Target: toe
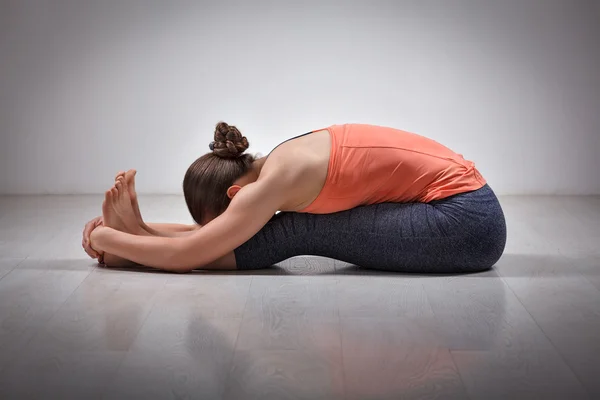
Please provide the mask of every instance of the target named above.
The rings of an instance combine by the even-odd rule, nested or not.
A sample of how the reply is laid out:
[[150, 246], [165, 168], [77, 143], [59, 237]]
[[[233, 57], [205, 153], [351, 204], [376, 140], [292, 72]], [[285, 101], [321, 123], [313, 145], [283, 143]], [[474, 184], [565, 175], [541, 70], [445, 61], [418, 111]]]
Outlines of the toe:
[[134, 192], [135, 190], [135, 177], [136, 171], [132, 169], [126, 173], [125, 178], [126, 184], [130, 187], [127, 189], [131, 189], [130, 191]]
[[129, 169], [125, 175], [125, 180], [126, 182], [130, 182], [134, 180], [133, 179], [135, 175], [136, 171], [134, 169]]
[[128, 194], [129, 190], [128, 192], [128, 186], [124, 181], [121, 185], [121, 187], [120, 191], [124, 194]]
[[103, 216], [106, 215], [106, 214], [108, 210], [108, 200], [104, 200], [102, 203], [102, 210]]
[[116, 174], [115, 178], [115, 182], [117, 180], [119, 176], [123, 176], [126, 172], [124, 171], [120, 171]]

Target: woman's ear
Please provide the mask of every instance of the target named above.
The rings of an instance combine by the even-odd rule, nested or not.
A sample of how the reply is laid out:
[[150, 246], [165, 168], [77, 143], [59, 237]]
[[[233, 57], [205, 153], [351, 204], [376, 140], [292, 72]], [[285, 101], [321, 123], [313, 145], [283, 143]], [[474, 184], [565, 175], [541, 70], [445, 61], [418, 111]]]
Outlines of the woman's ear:
[[231, 199], [234, 197], [241, 188], [241, 186], [237, 185], [233, 185], [227, 189], [227, 196]]

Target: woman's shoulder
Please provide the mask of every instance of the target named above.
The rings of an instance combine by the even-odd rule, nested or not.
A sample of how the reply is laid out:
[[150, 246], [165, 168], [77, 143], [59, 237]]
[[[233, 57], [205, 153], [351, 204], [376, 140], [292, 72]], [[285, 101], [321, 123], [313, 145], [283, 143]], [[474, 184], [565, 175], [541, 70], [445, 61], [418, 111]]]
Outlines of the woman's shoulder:
[[280, 176], [284, 175], [289, 178], [297, 174], [297, 172], [303, 169], [304, 160], [299, 155], [300, 152], [292, 146], [280, 146], [272, 151], [269, 155], [265, 157], [258, 177], [263, 177], [274, 174]]
[[292, 140], [285, 142], [272, 151], [267, 157], [260, 174], [274, 173], [282, 175], [291, 180], [310, 178], [313, 173], [322, 168], [327, 168], [329, 160], [331, 144], [327, 130], [321, 130], [299, 136]]

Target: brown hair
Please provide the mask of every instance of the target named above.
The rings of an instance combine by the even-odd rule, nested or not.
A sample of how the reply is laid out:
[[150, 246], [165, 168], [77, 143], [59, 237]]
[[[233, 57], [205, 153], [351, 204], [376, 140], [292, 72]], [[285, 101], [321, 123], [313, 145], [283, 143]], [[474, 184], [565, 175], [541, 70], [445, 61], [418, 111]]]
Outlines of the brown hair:
[[223, 213], [231, 201], [226, 193], [229, 187], [239, 178], [244, 175], [250, 170], [255, 159], [252, 155], [243, 153], [250, 146], [248, 141], [235, 126], [231, 126], [222, 121], [215, 126], [214, 141], [210, 143], [209, 148], [213, 151], [202, 156], [192, 163], [186, 172], [183, 182], [184, 197], [188, 208], [195, 222], [201, 225]]

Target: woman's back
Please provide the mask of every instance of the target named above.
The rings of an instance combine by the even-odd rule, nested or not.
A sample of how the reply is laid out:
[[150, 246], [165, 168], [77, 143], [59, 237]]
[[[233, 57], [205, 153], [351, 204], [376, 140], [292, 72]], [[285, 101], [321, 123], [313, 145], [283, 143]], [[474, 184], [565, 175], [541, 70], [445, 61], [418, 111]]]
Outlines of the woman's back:
[[472, 162], [435, 141], [416, 134], [392, 128], [360, 124], [333, 125], [326, 129], [299, 136], [283, 143], [274, 150], [265, 164], [266, 172], [270, 169], [268, 163], [282, 164], [275, 169], [285, 169], [294, 185], [287, 204], [281, 210], [317, 213], [331, 213], [363, 205], [387, 202], [426, 202], [481, 188], [486, 182]]

